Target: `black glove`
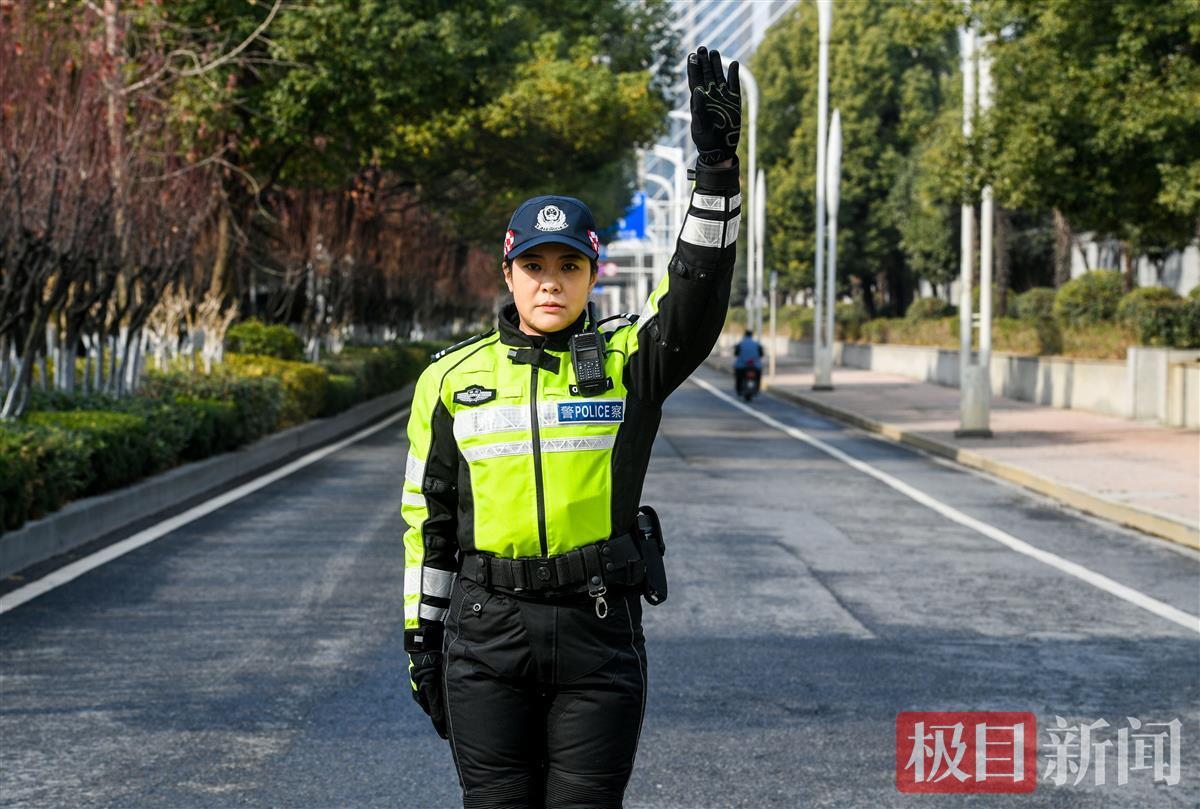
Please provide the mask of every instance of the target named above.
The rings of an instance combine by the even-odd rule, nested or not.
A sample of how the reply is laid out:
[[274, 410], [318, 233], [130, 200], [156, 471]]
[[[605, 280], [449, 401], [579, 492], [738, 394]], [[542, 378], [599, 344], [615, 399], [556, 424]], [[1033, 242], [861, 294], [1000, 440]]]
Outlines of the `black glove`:
[[442, 666], [443, 656], [440, 652], [411, 653], [410, 677], [415, 688], [412, 693], [414, 699], [429, 716], [437, 733], [444, 739], [448, 738], [446, 727], [447, 722], [443, 694], [444, 686]]
[[689, 54], [687, 62], [687, 72], [690, 92], [691, 134], [699, 152], [699, 163], [713, 165], [735, 157], [740, 134], [741, 116], [741, 100], [737, 61], [730, 63], [727, 81], [723, 71], [719, 51], [699, 47], [695, 53]]

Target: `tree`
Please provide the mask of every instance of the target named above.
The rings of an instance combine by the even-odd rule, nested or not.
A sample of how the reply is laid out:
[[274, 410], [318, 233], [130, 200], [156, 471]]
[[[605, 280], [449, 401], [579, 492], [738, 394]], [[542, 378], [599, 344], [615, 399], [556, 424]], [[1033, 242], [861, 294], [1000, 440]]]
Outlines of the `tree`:
[[[914, 22], [913, 11], [897, 4], [847, 3], [835, 7], [830, 53], [830, 108], [840, 108], [843, 133], [842, 177], [838, 243], [840, 284], [858, 290], [871, 311], [883, 307], [902, 313], [912, 295], [913, 283], [910, 255], [925, 272], [944, 273], [948, 235], [938, 237], [937, 191], [920, 177], [921, 147], [931, 135], [953, 71], [953, 27], [940, 11], [936, 22]], [[792, 289], [812, 286], [817, 74], [817, 26], [815, 6], [802, 3], [773, 27], [756, 53], [753, 65], [762, 93], [762, 107], [771, 113], [760, 118], [760, 157], [769, 179], [767, 262], [780, 269], [783, 285]]]
[[1200, 6], [1192, 0], [1165, 0], [1153, 4], [1135, 0], [1082, 0], [1048, 3], [1037, 0], [994, 0], [979, 5], [981, 30], [994, 36], [995, 106], [982, 124], [981, 145], [998, 198], [1007, 206], [1054, 211], [1061, 243], [1073, 230], [1116, 236], [1123, 244], [1127, 269], [1137, 256], [1183, 246], [1197, 237], [1200, 211], [1200, 130], [1195, 119], [1200, 104]]

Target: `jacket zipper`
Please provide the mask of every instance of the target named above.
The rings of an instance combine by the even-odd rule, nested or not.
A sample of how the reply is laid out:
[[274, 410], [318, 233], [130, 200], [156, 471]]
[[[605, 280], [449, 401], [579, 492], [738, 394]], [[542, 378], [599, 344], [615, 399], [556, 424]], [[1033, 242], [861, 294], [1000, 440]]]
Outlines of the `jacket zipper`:
[[539, 537], [541, 553], [543, 557], [548, 557], [548, 546], [545, 515], [545, 510], [540, 447], [540, 436], [537, 394], [538, 366], [536, 360], [531, 366], [531, 387], [530, 408], [532, 435], [532, 442]]

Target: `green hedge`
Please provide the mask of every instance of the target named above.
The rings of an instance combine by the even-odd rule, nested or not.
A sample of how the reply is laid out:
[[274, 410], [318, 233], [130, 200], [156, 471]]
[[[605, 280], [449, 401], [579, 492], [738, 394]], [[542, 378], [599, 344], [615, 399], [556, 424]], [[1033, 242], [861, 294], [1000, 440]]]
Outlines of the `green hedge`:
[[50, 411], [30, 413], [25, 419], [28, 424], [70, 433], [82, 441], [84, 464], [83, 475], [86, 482], [82, 490], [84, 494], [93, 494], [125, 485], [155, 471], [160, 454], [154, 451], [155, 437], [145, 418], [133, 414], [105, 411]]
[[253, 378], [275, 378], [283, 384], [283, 400], [277, 426], [281, 428], [297, 424], [318, 416], [324, 407], [329, 373], [324, 367], [310, 363], [284, 360], [268, 356], [227, 354], [222, 364], [223, 370], [237, 376]]
[[937, 319], [951, 315], [954, 311], [954, 307], [938, 298], [915, 298], [905, 312], [905, 317], [911, 320]]
[[1054, 316], [1063, 326], [1083, 326], [1113, 320], [1123, 293], [1123, 279], [1120, 273], [1114, 270], [1102, 269], [1086, 273], [1065, 283], [1057, 292], [1054, 304]]
[[225, 347], [228, 352], [273, 357], [284, 360], [300, 360], [303, 356], [303, 341], [285, 325], [267, 325], [257, 319], [253, 318], [228, 328], [225, 339]]
[[269, 377], [241, 377], [220, 366], [212, 375], [192, 374], [184, 372], [152, 373], [144, 380], [139, 392], [139, 397], [175, 403], [181, 399], [225, 402], [233, 405], [235, 417], [223, 425], [228, 431], [217, 442], [222, 449], [230, 449], [253, 441], [275, 430], [279, 422], [284, 400], [284, 389], [280, 380]]
[[0, 532], [17, 528], [27, 520], [38, 518], [59, 508], [85, 490], [92, 470], [87, 453], [83, 436], [34, 425], [14, 424], [0, 424]]
[[1014, 296], [1014, 302], [1015, 314], [1018, 319], [1030, 321], [1043, 320], [1052, 320], [1054, 316], [1054, 306], [1057, 290], [1051, 287], [1035, 287]]
[[398, 389], [415, 379], [439, 344], [351, 348], [321, 366], [269, 357], [232, 354], [210, 375], [183, 372], [149, 373], [136, 395], [119, 399], [107, 396], [31, 391], [30, 411], [22, 421], [0, 423], [0, 534], [58, 509], [72, 499], [120, 487], [184, 461], [199, 459], [249, 443], [282, 426], [314, 416], [337, 413], [363, 400]]

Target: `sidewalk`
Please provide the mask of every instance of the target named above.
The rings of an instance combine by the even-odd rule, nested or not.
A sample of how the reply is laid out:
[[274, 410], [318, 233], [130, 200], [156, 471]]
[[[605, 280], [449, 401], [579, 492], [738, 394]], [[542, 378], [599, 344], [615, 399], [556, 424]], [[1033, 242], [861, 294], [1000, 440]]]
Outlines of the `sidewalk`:
[[[812, 365], [780, 357], [775, 381], [766, 380], [766, 390], [832, 417], [1014, 482], [1078, 509], [1195, 548], [1200, 548], [1200, 433], [1068, 409], [1059, 409], [993, 396], [991, 411], [992, 438], [957, 438], [953, 435], [959, 424], [959, 390], [875, 371], [838, 367], [833, 370], [834, 391], [812, 391]], [[708, 361], [710, 366], [729, 373], [731, 359], [714, 354]]]

